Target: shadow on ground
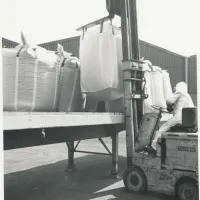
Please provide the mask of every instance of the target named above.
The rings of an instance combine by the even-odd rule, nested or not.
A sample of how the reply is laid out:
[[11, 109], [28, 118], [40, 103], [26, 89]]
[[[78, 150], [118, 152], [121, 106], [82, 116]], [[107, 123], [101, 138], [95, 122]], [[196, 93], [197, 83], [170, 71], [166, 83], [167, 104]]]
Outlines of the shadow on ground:
[[[174, 200], [174, 198], [167, 196], [153, 193], [149, 193], [142, 195], [131, 194], [126, 191], [120, 178], [118, 180], [109, 178], [111, 166], [111, 158], [103, 156], [98, 156], [89, 155], [81, 157], [75, 159], [76, 169], [78, 169], [74, 172], [65, 172], [67, 164], [67, 160], [59, 161], [59, 162], [34, 168], [27, 170], [13, 173], [5, 175], [4, 188], [5, 186], [5, 200], [21, 199], [22, 200], [84, 200], [88, 200], [92, 199], [99, 200], [118, 199], [127, 200], [167, 200], [169, 199]], [[126, 158], [120, 156], [119, 160], [120, 164], [120, 174], [122, 177], [123, 172], [126, 167]], [[101, 191], [97, 193], [97, 191]]]

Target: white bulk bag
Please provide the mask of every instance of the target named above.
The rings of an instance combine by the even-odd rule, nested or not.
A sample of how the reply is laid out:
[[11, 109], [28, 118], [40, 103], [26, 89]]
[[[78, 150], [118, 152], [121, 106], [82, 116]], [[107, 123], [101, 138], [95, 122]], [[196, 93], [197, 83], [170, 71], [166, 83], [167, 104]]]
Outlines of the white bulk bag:
[[144, 77], [146, 81], [145, 90], [145, 94], [149, 95], [148, 96], [145, 100], [144, 98], [143, 105], [143, 113], [146, 114], [144, 113], [149, 113], [153, 111], [153, 108], [151, 107], [152, 105], [152, 101], [151, 86], [151, 72], [149, 71], [145, 71], [144, 76]]
[[102, 101], [114, 100], [123, 97], [123, 85], [121, 67], [122, 53], [122, 49], [121, 38], [119, 35], [119, 30], [110, 23], [104, 23], [102, 32], [100, 32], [101, 27], [100, 25], [90, 30], [87, 30], [84, 35], [80, 37], [80, 48], [81, 74], [81, 88], [82, 92], [92, 97]]
[[16, 48], [10, 49], [4, 49], [4, 47], [2, 51], [3, 65], [3, 111], [22, 111], [26, 112], [39, 111], [54, 111], [56, 107], [57, 99], [57, 93], [59, 69], [59, 57], [54, 53], [56, 52], [49, 51], [37, 46], [30, 46], [22, 34], [22, 45], [18, 45]]
[[163, 84], [164, 96], [166, 101], [167, 103], [167, 101], [172, 95], [173, 94], [170, 80], [169, 74], [166, 70], [162, 70], [163, 80]]
[[116, 67], [117, 73], [117, 80], [118, 84], [116, 88], [118, 88], [119, 92], [119, 95], [118, 96], [122, 97], [124, 93], [123, 88], [123, 76], [122, 63], [123, 57], [122, 44], [122, 40], [121, 31], [117, 32], [116, 30], [115, 40], [116, 40], [117, 56], [117, 69]]
[[154, 70], [151, 73], [151, 90], [152, 100], [152, 104], [155, 105], [159, 106], [163, 108], [164, 108], [168, 107], [166, 106], [166, 102], [164, 97], [163, 84], [163, 77], [161, 68], [154, 66], [153, 65]]
[[61, 66], [59, 82], [59, 88], [58, 103], [57, 110], [60, 112], [79, 112], [83, 111], [83, 98], [81, 93], [80, 82], [80, 62], [78, 58], [74, 57], [72, 57], [70, 53], [64, 52], [64, 51], [63, 47], [59, 44], [57, 49], [58, 53], [61, 57], [62, 62]]
[[153, 70], [152, 65], [152, 63], [148, 60], [144, 60], [144, 58], [141, 58], [143, 59], [139, 59], [145, 63], [142, 66], [143, 70], [145, 70], [144, 74], [145, 82], [143, 85], [145, 93], [146, 94], [149, 96], [147, 98], [143, 100], [143, 114], [149, 113], [153, 111], [152, 104], [151, 86], [151, 71]]

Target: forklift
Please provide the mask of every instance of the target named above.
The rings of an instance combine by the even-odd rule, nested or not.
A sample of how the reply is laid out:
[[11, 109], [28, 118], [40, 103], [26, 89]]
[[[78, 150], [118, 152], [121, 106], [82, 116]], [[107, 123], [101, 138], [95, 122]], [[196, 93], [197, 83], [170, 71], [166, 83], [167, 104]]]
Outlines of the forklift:
[[[126, 189], [131, 192], [142, 193], [149, 191], [153, 191], [170, 195], [176, 195], [179, 200], [198, 200], [198, 145], [197, 122], [197, 108], [184, 108], [182, 111], [182, 124], [171, 128], [169, 131], [162, 135], [157, 144], [157, 155], [148, 152], [148, 148], [150, 145], [155, 133], [159, 128], [160, 121], [163, 112], [167, 112], [163, 108], [156, 106], [151, 106], [158, 112], [148, 113], [143, 116], [143, 100], [148, 97], [144, 90], [145, 79], [144, 78], [144, 71], [142, 67], [143, 62], [140, 60], [138, 32], [137, 25], [137, 17], [136, 0], [106, 0], [106, 4], [107, 10], [111, 19], [116, 15], [121, 16], [122, 43], [123, 55], [122, 65], [124, 77], [124, 96], [126, 132], [127, 156], [127, 168], [124, 173], [123, 179]], [[144, 136], [148, 134], [148, 138]]]

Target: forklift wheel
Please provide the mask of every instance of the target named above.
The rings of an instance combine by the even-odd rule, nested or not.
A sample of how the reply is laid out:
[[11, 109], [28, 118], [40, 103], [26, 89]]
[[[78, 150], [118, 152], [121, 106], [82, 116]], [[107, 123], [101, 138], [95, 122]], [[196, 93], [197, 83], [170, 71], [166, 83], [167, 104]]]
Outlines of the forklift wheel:
[[143, 193], [147, 191], [147, 181], [146, 176], [141, 168], [140, 168], [136, 166], [132, 166], [125, 170], [123, 178], [124, 184], [128, 191], [138, 193]]
[[181, 182], [177, 184], [176, 189], [176, 194], [179, 200], [196, 200], [200, 199], [198, 197], [198, 187], [196, 183], [194, 182], [196, 181], [187, 180], [185, 181], [181, 181]]

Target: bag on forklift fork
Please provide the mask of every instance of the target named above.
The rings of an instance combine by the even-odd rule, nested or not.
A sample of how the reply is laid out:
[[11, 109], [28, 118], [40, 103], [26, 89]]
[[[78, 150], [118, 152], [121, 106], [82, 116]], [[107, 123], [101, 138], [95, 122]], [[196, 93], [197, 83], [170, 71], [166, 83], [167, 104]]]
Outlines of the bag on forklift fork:
[[103, 101], [115, 100], [121, 98], [123, 95], [123, 74], [121, 69], [122, 61], [122, 41], [121, 37], [120, 32], [117, 28], [110, 23], [106, 23], [103, 25], [99, 25], [88, 30], [80, 38], [80, 46], [79, 53], [80, 51], [81, 71], [81, 88], [82, 92], [89, 96], [96, 99], [96, 100]]
[[124, 98], [122, 98], [115, 100], [111, 101], [107, 101], [105, 104], [106, 113], [107, 112], [122, 113], [124, 113]]

